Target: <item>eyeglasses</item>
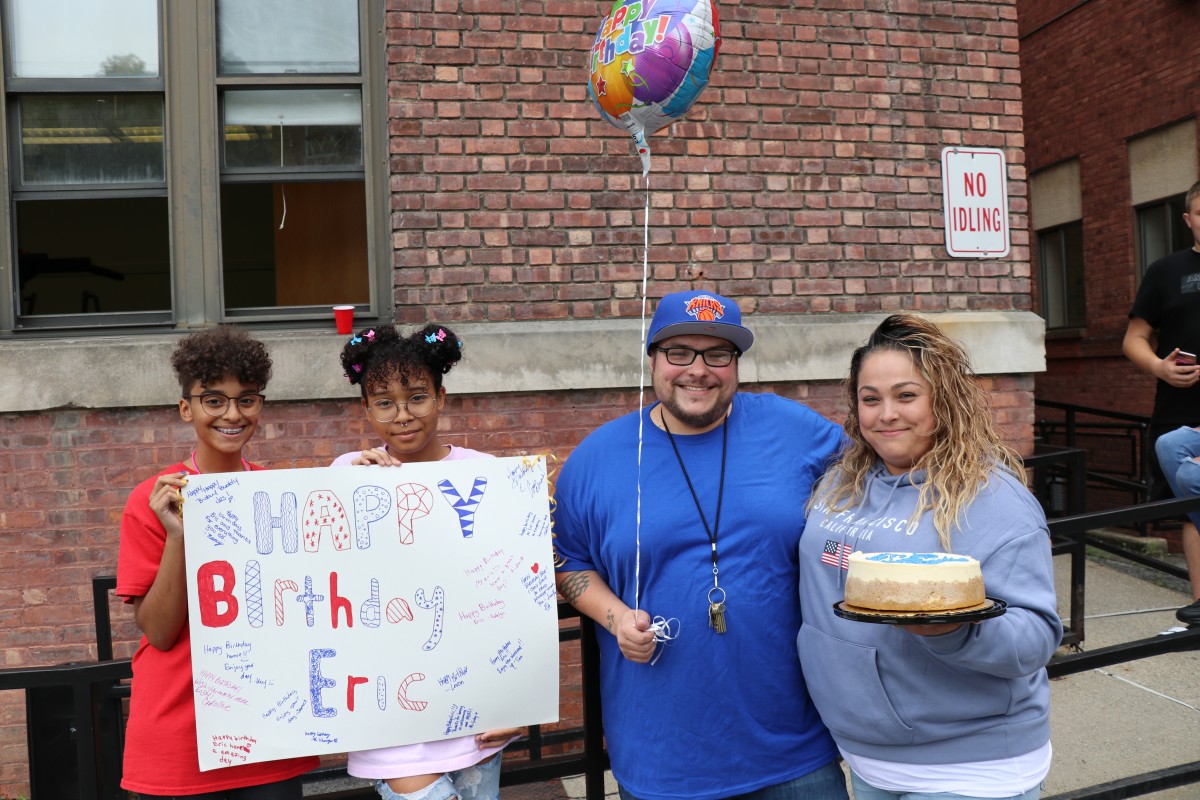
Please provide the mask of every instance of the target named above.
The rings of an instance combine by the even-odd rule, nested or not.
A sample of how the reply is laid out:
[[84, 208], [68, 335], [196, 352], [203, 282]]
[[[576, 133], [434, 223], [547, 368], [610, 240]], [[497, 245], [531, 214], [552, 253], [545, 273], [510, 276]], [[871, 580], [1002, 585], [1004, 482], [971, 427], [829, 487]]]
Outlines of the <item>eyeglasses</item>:
[[368, 411], [371, 417], [380, 423], [388, 423], [393, 421], [397, 418], [400, 408], [404, 407], [407, 413], [413, 417], [419, 418], [426, 416], [432, 412], [436, 405], [436, 398], [429, 394], [415, 394], [410, 396], [407, 402], [397, 402], [386, 398], [382, 398], [371, 401], [368, 405]]
[[201, 407], [208, 415], [216, 417], [225, 413], [229, 406], [230, 402], [236, 403], [238, 411], [245, 416], [256, 416], [261, 410], [264, 404], [265, 396], [258, 393], [247, 393], [234, 398], [220, 393], [208, 392], [197, 395], [184, 395], [185, 399], [199, 398]]
[[705, 364], [710, 367], [724, 367], [729, 365], [741, 354], [737, 349], [715, 348], [699, 350], [683, 346], [674, 346], [670, 347], [655, 347], [654, 350], [664, 353], [666, 359], [669, 364], [677, 366], [690, 366], [695, 360], [696, 356], [701, 356]]

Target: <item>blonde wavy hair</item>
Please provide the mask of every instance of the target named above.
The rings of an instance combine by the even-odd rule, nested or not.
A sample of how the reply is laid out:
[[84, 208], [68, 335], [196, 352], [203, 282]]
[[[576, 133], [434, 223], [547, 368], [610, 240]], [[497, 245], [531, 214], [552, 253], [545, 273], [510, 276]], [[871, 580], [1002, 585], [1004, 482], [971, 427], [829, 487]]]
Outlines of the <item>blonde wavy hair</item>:
[[864, 345], [855, 350], [844, 386], [850, 412], [843, 426], [850, 440], [848, 446], [826, 472], [808, 503], [809, 509], [820, 500], [834, 511], [843, 511], [861, 502], [866, 492], [867, 476], [879, 457], [862, 435], [858, 407], [858, 378], [865, 358], [875, 352], [889, 350], [907, 353], [930, 387], [933, 419], [930, 449], [912, 464], [910, 471], [924, 470], [928, 476], [921, 486], [910, 526], [926, 511], [932, 509], [934, 524], [944, 551], [951, 552], [950, 532], [959, 524], [963, 510], [971, 504], [996, 467], [1005, 469], [1024, 482], [1024, 472], [1019, 455], [1003, 441], [990, 412], [990, 406], [962, 347], [927, 320], [910, 314], [895, 314], [882, 321]]

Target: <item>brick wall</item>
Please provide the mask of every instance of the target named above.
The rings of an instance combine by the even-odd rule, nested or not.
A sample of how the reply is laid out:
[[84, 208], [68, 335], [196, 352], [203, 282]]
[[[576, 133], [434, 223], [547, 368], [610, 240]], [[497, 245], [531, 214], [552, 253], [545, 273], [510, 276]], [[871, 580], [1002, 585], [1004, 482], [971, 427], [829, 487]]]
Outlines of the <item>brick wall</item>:
[[[652, 139], [650, 295], [689, 287], [710, 288], [738, 298], [745, 312], [761, 314], [1031, 308], [1015, 0], [927, 3], [916, 0], [750, 0], [720, 5], [723, 41], [711, 84], [687, 118]], [[398, 320], [574, 320], [639, 314], [644, 195], [630, 139], [602, 121], [586, 101], [584, 59], [607, 3], [575, 0], [394, 0], [387, 13], [394, 285]], [[90, 578], [115, 571], [118, 523], [125, 497], [136, 482], [189, 453], [191, 433], [172, 409], [113, 409], [0, 415], [0, 648], [7, 668], [94, 658]], [[589, 429], [636, 406], [637, 391], [507, 393], [499, 385], [491, 395], [452, 396], [443, 418], [448, 440], [501, 454], [550, 451], [562, 460]], [[1003, 262], [947, 259], [942, 245], [939, 152], [948, 145], [1001, 147], [1008, 155], [1013, 251]], [[275, 467], [313, 467], [370, 441], [366, 423], [354, 402], [272, 403], [251, 457]], [[986, 377], [998, 420], [1023, 452], [1032, 444], [1032, 377]], [[0, 696], [0, 796], [25, 792], [24, 713], [19, 695]], [[806, 401], [820, 412], [840, 419], [840, 389], [830, 382], [753, 387]], [[134, 632], [129, 611], [115, 606], [120, 656], [132, 653]]]
[[1080, 159], [1082, 193], [1087, 315], [1085, 336], [1047, 340], [1048, 369], [1037, 381], [1037, 397], [1148, 415], [1153, 401], [1154, 381], [1123, 358], [1120, 349], [1135, 291], [1135, 244], [1127, 146], [1129, 138], [1200, 114], [1200, 95], [1192, 55], [1200, 56], [1200, 17], [1194, 4], [1167, 0], [1149, 0], [1137, 3], [1079, 3], [1062, 0], [1019, 0], [1027, 165], [1032, 172], [1070, 158]]
[[[116, 572], [119, 521], [126, 497], [136, 483], [190, 453], [193, 433], [172, 408], [136, 411], [61, 411], [44, 414], [0, 414], [0, 528], [18, 534], [0, 537], [0, 647], [6, 668], [95, 660], [91, 578]], [[637, 406], [637, 391], [618, 392], [566, 392], [535, 395], [450, 396], [442, 420], [447, 440], [504, 455], [549, 452], [562, 462], [587, 431]], [[270, 404], [250, 451], [251, 458], [274, 467], [324, 467], [336, 454], [370, 443], [369, 428], [356, 402]], [[24, 695], [9, 691], [0, 696], [0, 796], [19, 796], [26, 791]], [[1024, 451], [1030, 444], [1032, 378], [984, 378], [998, 422], [1015, 433], [1014, 443]], [[753, 391], [773, 391], [800, 401], [839, 421], [844, 418], [840, 385], [825, 383], [753, 386]], [[115, 600], [110, 604], [118, 658], [132, 656], [138, 637], [129, 608]], [[579, 720], [579, 700], [574, 662], [564, 662], [563, 723]]]
[[[1030, 308], [1015, 5], [1011, 2], [922, 3], [857, 0], [800, 3], [764, 1], [720, 4], [722, 43], [711, 83], [685, 119], [654, 138], [650, 228], [651, 296], [696, 283], [742, 299], [744, 311], [801, 312]], [[607, 3], [565, 0], [529, 4], [491, 0], [408, 0], [389, 13], [396, 304], [404, 321], [586, 318], [638, 314], [644, 192], [630, 138], [601, 120], [586, 98], [584, 58]], [[1003, 262], [950, 261], [944, 257], [939, 174], [940, 150], [947, 145], [1002, 147], [1008, 151], [1014, 253]]]

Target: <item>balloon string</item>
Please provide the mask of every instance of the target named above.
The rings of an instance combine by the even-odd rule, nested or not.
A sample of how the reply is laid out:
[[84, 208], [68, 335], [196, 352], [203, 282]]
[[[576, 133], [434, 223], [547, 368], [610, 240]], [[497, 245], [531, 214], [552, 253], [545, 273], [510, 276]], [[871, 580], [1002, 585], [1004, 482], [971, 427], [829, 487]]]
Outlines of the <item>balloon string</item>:
[[643, 439], [645, 367], [647, 349], [646, 318], [648, 271], [648, 262], [650, 193], [649, 176], [645, 174], [644, 232], [641, 311], [641, 328], [639, 362], [638, 440], [637, 455], [637, 485], [635, 534], [636, 546], [635, 575], [635, 596], [634, 611], [640, 610], [640, 538], [642, 482], [641, 476]]

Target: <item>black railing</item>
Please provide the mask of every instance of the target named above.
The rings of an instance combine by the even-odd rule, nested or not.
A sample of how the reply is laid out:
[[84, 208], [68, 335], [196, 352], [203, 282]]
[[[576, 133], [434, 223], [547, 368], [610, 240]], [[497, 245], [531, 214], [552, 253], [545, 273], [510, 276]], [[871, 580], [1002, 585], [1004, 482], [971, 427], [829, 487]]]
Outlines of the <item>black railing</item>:
[[1040, 440], [1047, 444], [1081, 449], [1087, 453], [1086, 486], [1097, 492], [1127, 498], [1126, 502], [1114, 505], [1134, 505], [1147, 499], [1150, 491], [1149, 442], [1150, 418], [1145, 415], [1133, 414], [1047, 400], [1035, 400], [1038, 418], [1035, 424]]
[[94, 800], [123, 797], [119, 789], [123, 735], [122, 694], [127, 695], [127, 687], [122, 682], [131, 676], [129, 659], [91, 663], [73, 663], [47, 667], [0, 669], [0, 691], [23, 689], [26, 697], [26, 719], [31, 797]]
[[[1084, 637], [1086, 570], [1086, 549], [1093, 547], [1176, 578], [1188, 579], [1187, 570], [1093, 535], [1091, 531], [1111, 527], [1135, 526], [1200, 510], [1200, 496], [1151, 502], [1111, 510], [1086, 513], [1086, 485], [1119, 486], [1134, 491], [1139, 501], [1148, 496], [1148, 483], [1144, 457], [1148, 438], [1148, 418], [1100, 411], [1066, 404], [1037, 403], [1062, 410], [1066, 416], [1061, 444], [1040, 443], [1024, 464], [1031, 473], [1031, 484], [1050, 517], [1063, 512], [1070, 515], [1048, 520], [1054, 555], [1067, 555], [1071, 559], [1070, 592], [1063, 644], [1079, 646]], [[1154, 656], [1200, 649], [1200, 626], [1171, 634], [1159, 635], [1091, 651], [1071, 653], [1054, 658], [1047, 667], [1050, 677], [1055, 678]], [[1136, 454], [1131, 463], [1138, 465], [1140, 480], [1121, 480], [1086, 469], [1087, 460], [1079, 432], [1078, 414], [1109, 415], [1124, 424], [1136, 445]], [[1200, 761], [1183, 764], [1049, 797], [1043, 800], [1124, 800], [1163, 790], [1200, 783]]]
[[[1084, 509], [1086, 500], [1085, 481], [1086, 464], [1084, 451], [1077, 448], [1038, 443], [1033, 455], [1024, 459], [1024, 465], [1030, 474], [1032, 492], [1039, 498], [1048, 518], [1065, 514], [1077, 514]], [[1084, 608], [1085, 590], [1085, 545], [1068, 538], [1052, 538], [1052, 551], [1055, 556], [1067, 554], [1070, 558], [1070, 592], [1068, 617], [1064, 622], [1064, 636], [1062, 644], [1077, 645], [1083, 641], [1085, 620]]]
[[[0, 671], [0, 690], [25, 690], [32, 797], [89, 800], [118, 800], [125, 796], [119, 787], [123, 725], [122, 707], [131, 673], [128, 659], [113, 660], [109, 597], [116, 581], [109, 576], [92, 580], [99, 662]], [[1120, 548], [1090, 533], [1098, 528], [1135, 525], [1200, 510], [1200, 497], [1162, 501], [1106, 511], [1081, 513], [1086, 462], [1081, 448], [1043, 444], [1026, 462], [1043, 505], [1055, 505], [1050, 495], [1059, 491], [1066, 516], [1049, 521], [1054, 554], [1071, 557], [1071, 592], [1064, 644], [1081, 644], [1084, 633], [1086, 547], [1096, 547], [1175, 577], [1187, 578], [1186, 571], [1166, 562]], [[510, 748], [511, 753], [527, 752], [527, 758], [506, 759], [501, 781], [504, 787], [584, 774], [587, 800], [603, 800], [605, 770], [609, 767], [600, 720], [599, 655], [592, 622], [582, 617], [579, 625], [561, 628], [560, 642], [580, 642], [583, 726], [544, 732], [537, 726]], [[1200, 649], [1200, 627], [1099, 649], [1055, 657], [1047, 668], [1054, 678], [1167, 653]], [[1118, 800], [1200, 782], [1200, 762], [1194, 762], [1050, 797], [1046, 800]], [[308, 795], [326, 800], [371, 800], [376, 794], [369, 786]], [[346, 776], [344, 768], [328, 767], [312, 772], [305, 780], [315, 784]], [[546, 756], [543, 750], [579, 744], [582, 751]], [[559, 604], [559, 619], [573, 619], [580, 615], [570, 606]]]
[[[119, 788], [124, 734], [123, 703], [129, 697], [130, 659], [114, 659], [109, 597], [116, 584], [113, 576], [102, 576], [92, 579], [98, 662], [0, 670], [0, 690], [25, 690], [26, 698], [27, 739], [31, 796], [34, 800], [124, 800], [127, 794]], [[539, 726], [530, 726], [528, 734], [507, 747], [501, 777], [501, 786], [537, 783], [570, 776], [584, 776], [587, 800], [603, 800], [608, 757], [604, 746], [599, 699], [599, 653], [592, 622], [565, 603], [558, 604], [558, 619], [579, 619], [579, 625], [560, 627], [559, 642], [580, 642], [582, 725], [548, 731]], [[321, 800], [374, 800], [378, 793], [370, 785], [306, 794]], [[344, 767], [326, 766], [304, 775], [305, 783], [316, 787], [348, 777]], [[570, 748], [570, 752], [546, 754], [546, 750]]]
[[[1187, 578], [1187, 571], [1164, 561], [1116, 546], [1091, 534], [1093, 530], [1106, 527], [1133, 525], [1191, 512], [1200, 512], [1200, 496], [1149, 503], [1110, 511], [1080, 514], [1050, 521], [1049, 526], [1056, 552], [1070, 553], [1072, 560], [1071, 628], [1078, 625], [1077, 633], [1081, 641], [1084, 595], [1083, 567], [1085, 547], [1095, 547], [1139, 564], [1179, 578]], [[1088, 652], [1072, 653], [1055, 657], [1047, 667], [1050, 677], [1055, 678], [1159, 655], [1200, 649], [1200, 626], [1171, 634], [1161, 634]], [[1049, 797], [1043, 800], [1122, 800], [1176, 787], [1200, 783], [1200, 760], [1138, 775]], [[1075, 573], [1077, 561], [1079, 566], [1078, 579]], [[1065, 636], [1064, 643], [1072, 642]]]
[[1086, 452], [1079, 448], [1055, 445], [1039, 441], [1035, 446], [1034, 454], [1024, 459], [1024, 465], [1031, 473], [1031, 488], [1042, 502], [1048, 516], [1060, 516], [1064, 514], [1078, 514], [1086, 509]]

